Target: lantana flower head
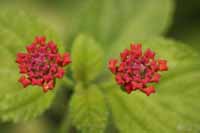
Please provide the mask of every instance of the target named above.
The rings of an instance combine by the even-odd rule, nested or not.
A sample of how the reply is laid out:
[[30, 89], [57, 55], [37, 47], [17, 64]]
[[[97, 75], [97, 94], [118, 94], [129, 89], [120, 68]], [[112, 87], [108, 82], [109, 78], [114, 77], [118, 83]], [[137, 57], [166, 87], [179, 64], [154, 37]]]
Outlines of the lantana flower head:
[[116, 81], [121, 87], [123, 89], [128, 93], [131, 93], [132, 91], [139, 90], [146, 94], [148, 97], [151, 93], [155, 93], [155, 89], [152, 83], [158, 83], [161, 77], [161, 76], [159, 72], [168, 70], [167, 61], [162, 59], [155, 59], [155, 54], [151, 49], [147, 49], [143, 54], [142, 49], [142, 45], [140, 44], [133, 44], [135, 43], [131, 44], [130, 49], [125, 49], [120, 55], [121, 58], [120, 61], [116, 59], [111, 59], [109, 60], [108, 67], [110, 70], [115, 76]]
[[21, 75], [20, 79], [19, 77], [19, 81], [23, 86], [24, 88], [30, 85], [42, 86], [44, 92], [46, 92], [49, 90], [53, 89], [55, 86], [56, 78], [61, 78], [64, 76], [65, 72], [64, 67], [70, 63], [71, 63], [70, 57], [69, 53], [60, 54], [58, 51], [57, 45], [52, 41], [46, 42], [46, 38], [43, 36], [37, 36], [39, 37], [35, 37], [35, 39], [32, 44], [28, 45], [26, 48], [26, 53], [19, 53], [17, 54], [16, 63], [18, 63], [19, 71]]

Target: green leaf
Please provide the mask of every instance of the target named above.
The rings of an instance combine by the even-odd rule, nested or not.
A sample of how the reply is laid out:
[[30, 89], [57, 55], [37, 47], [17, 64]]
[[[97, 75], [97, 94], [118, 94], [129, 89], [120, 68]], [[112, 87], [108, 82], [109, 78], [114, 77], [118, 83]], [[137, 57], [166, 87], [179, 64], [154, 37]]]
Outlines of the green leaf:
[[73, 45], [72, 50], [72, 62], [73, 60], [72, 69], [74, 78], [79, 81], [83, 81], [83, 82], [87, 83], [90, 81], [95, 80], [101, 71], [102, 68], [103, 52], [99, 46], [98, 45], [96, 41], [89, 37], [84, 35], [79, 35], [81, 36], [78, 36]]
[[112, 45], [116, 48], [116, 40], [118, 43], [118, 45], [122, 45], [124, 41], [128, 42], [134, 40], [151, 36], [160, 35], [166, 31], [170, 23], [172, 17], [173, 7], [173, 0], [164, 0], [160, 1], [150, 0], [118, 0], [117, 2], [114, 0], [103, 0], [99, 1], [91, 0], [87, 0], [83, 2], [79, 2], [79, 8], [75, 10], [76, 12], [71, 18], [72, 22], [72, 26], [69, 26], [73, 29], [67, 31], [72, 31], [70, 36], [75, 36], [78, 32], [86, 33], [92, 35], [105, 47]]
[[84, 133], [103, 133], [107, 123], [108, 111], [105, 103], [103, 94], [101, 92], [96, 85], [92, 85], [86, 88], [80, 83], [76, 86], [75, 94], [72, 97], [70, 104], [70, 116], [72, 120], [72, 124], [74, 125], [80, 130]]
[[161, 1], [149, 0], [142, 0], [142, 2], [141, 2], [143, 6], [142, 9], [140, 6], [140, 12], [136, 14], [136, 16], [132, 19], [129, 22], [125, 29], [122, 31], [120, 37], [119, 35], [119, 39], [113, 44], [119, 45], [122, 45], [128, 43], [129, 43], [134, 40], [135, 41], [146, 38], [150, 38], [153, 36], [159, 35], [164, 33], [166, 32], [171, 20], [173, 8], [173, 0], [165, 0]]
[[16, 11], [2, 11], [0, 14], [0, 40], [1, 38], [0, 55], [1, 59], [0, 66], [0, 118], [4, 121], [13, 121], [15, 122], [29, 120], [34, 118], [39, 115], [47, 109], [51, 104], [54, 97], [55, 93], [54, 91], [44, 94], [41, 87], [29, 87], [24, 89], [18, 81], [20, 76], [18, 68], [15, 62], [17, 52], [25, 52], [25, 46], [30, 43], [34, 40], [35, 36], [44, 35], [46, 36], [48, 40], [54, 40], [58, 45], [60, 51], [64, 50], [56, 34], [52, 30], [48, 28], [48, 26], [42, 24], [38, 19], [23, 12], [15, 10]]
[[133, 92], [129, 95], [121, 91], [118, 85], [116, 85], [115, 81], [108, 83], [104, 88], [109, 107], [111, 108], [112, 116], [114, 122], [120, 132], [125, 133], [162, 133], [169, 133], [185, 132], [189, 131], [194, 133], [199, 132], [199, 124], [200, 120], [199, 113], [200, 108], [199, 104], [200, 96], [199, 98], [200, 90], [199, 80], [200, 76], [200, 69], [199, 71], [200, 64], [198, 61], [199, 57], [194, 50], [181, 43], [177, 43], [173, 41], [169, 40], [161, 39], [153, 39], [144, 42], [143, 45], [146, 49], [148, 47], [154, 50], [159, 56], [167, 59], [169, 64], [169, 71], [162, 73], [162, 80], [155, 86], [157, 93], [148, 97], [144, 94], [138, 91]]
[[[142, 44], [143, 50], [149, 48], [156, 52], [157, 59], [158, 58], [162, 58], [168, 60], [169, 68], [172, 69], [179, 67], [179, 68], [185, 66], [194, 66], [194, 64], [198, 64], [199, 56], [197, 52], [195, 50], [180, 42], [178, 42], [171, 40], [167, 40], [162, 37], [151, 37], [153, 38], [145, 39], [141, 40], [140, 43]], [[115, 58], [119, 57], [119, 53], [123, 51], [122, 50], [126, 48], [130, 48], [130, 44], [128, 43], [123, 46], [122, 46], [118, 49], [116, 49], [113, 51], [110, 52], [114, 54], [110, 55], [114, 58]]]
[[147, 40], [141, 41], [144, 50], [145, 49], [149, 48], [156, 52], [156, 56], [159, 58], [165, 59], [169, 61], [168, 62], [170, 70], [174, 70], [186, 69], [183, 67], [187, 66], [192, 67], [199, 65], [197, 64], [200, 64], [198, 60], [199, 60], [199, 55], [196, 50], [195, 50], [183, 43], [167, 39], [165, 39], [161, 37], [156, 37], [158, 38], [145, 39]]

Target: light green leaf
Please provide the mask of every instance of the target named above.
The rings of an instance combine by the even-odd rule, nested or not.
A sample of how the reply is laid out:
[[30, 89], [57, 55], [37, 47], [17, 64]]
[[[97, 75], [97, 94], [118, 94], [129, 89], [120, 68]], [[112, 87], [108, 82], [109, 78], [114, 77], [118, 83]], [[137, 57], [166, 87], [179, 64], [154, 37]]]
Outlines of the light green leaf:
[[78, 36], [73, 45], [72, 50], [72, 60], [73, 62], [72, 67], [73, 75], [76, 80], [86, 82], [86, 83], [90, 81], [95, 80], [101, 71], [102, 65], [103, 56], [103, 52], [96, 41], [89, 37], [84, 35], [79, 35], [81, 36]]
[[[167, 40], [162, 37], [151, 37], [153, 38], [145, 39], [141, 40], [140, 43], [142, 44], [143, 50], [149, 48], [155, 52], [158, 59], [159, 58], [160, 58], [168, 60], [169, 68], [172, 69], [179, 67], [180, 70], [180, 66], [196, 66], [193, 64], [198, 64], [199, 56], [196, 50], [195, 50], [180, 42], [178, 42], [171, 40]], [[123, 49], [128, 48], [130, 48], [130, 44], [128, 43], [110, 52], [113, 54], [109, 56], [111, 56], [114, 58], [115, 58], [119, 57], [119, 53], [123, 51]], [[190, 64], [192, 63], [193, 65]]]
[[17, 52], [25, 52], [25, 46], [29, 44], [34, 40], [35, 36], [43, 35], [47, 37], [47, 40], [54, 40], [58, 45], [60, 51], [63, 51], [63, 48], [58, 38], [54, 32], [45, 25], [41, 24], [39, 20], [34, 17], [27, 14], [21, 11], [2, 11], [0, 14], [0, 37], [1, 41], [0, 50], [0, 55], [1, 59], [0, 66], [0, 118], [4, 121], [12, 121], [16, 122], [20, 121], [29, 120], [34, 118], [46, 110], [51, 104], [55, 94], [55, 91], [49, 92], [45, 94], [41, 91], [43, 90], [39, 87], [29, 87], [24, 89], [18, 81], [20, 76], [18, 68], [15, 62]]
[[168, 63], [170, 70], [174, 70], [175, 69], [176, 71], [182, 69], [182, 68], [185, 69], [184, 67], [186, 66], [193, 67], [198, 65], [196, 64], [200, 64], [199, 59], [199, 55], [196, 50], [195, 50], [183, 43], [167, 39], [161, 38], [163, 37], [159, 37], [157, 38], [153, 38], [142, 41], [141, 42], [144, 50], [148, 48], [149, 48], [156, 52], [157, 59], [158, 58], [160, 58], [168, 60]]
[[[200, 76], [200, 69], [199, 71], [200, 64], [198, 61], [199, 57], [194, 50], [181, 43], [177, 43], [173, 41], [169, 40], [161, 39], [151, 39], [151, 40], [143, 42], [143, 45], [146, 49], [148, 47], [154, 50], [158, 55], [158, 56], [168, 60], [169, 66], [169, 71], [162, 73], [162, 79], [159, 84], [155, 86], [157, 92], [148, 97], [144, 94], [138, 91], [134, 92], [129, 95], [121, 91], [118, 85], [108, 85], [103, 87], [111, 110], [113, 119], [115, 124], [120, 132], [125, 133], [167, 133], [178, 133], [190, 131], [195, 133], [200, 131], [199, 126], [200, 118], [198, 114], [200, 109], [199, 103], [200, 97], [199, 98], [200, 90], [199, 80]], [[114, 84], [116, 84], [114, 80]]]
[[88, 87], [85, 88], [80, 82], [76, 87], [75, 93], [72, 97], [70, 104], [70, 116], [72, 120], [72, 124], [74, 125], [80, 130], [84, 133], [103, 133], [107, 123], [108, 111], [105, 103], [103, 94], [101, 92], [96, 85], [92, 85]]
[[89, 34], [94, 36], [104, 47], [112, 45], [116, 48], [116, 42], [118, 43], [117, 45], [123, 45], [125, 40], [127, 42], [134, 40], [151, 36], [160, 35], [166, 31], [170, 23], [172, 17], [173, 7], [173, 0], [164, 0], [160, 1], [156, 0], [118, 0], [116, 3], [116, 0], [103, 0], [99, 1], [91, 0], [87, 0], [79, 3], [79, 8], [75, 10], [75, 14], [71, 17], [72, 23], [71, 30], [68, 29], [68, 31], [72, 31], [70, 36], [73, 36], [80, 32]]

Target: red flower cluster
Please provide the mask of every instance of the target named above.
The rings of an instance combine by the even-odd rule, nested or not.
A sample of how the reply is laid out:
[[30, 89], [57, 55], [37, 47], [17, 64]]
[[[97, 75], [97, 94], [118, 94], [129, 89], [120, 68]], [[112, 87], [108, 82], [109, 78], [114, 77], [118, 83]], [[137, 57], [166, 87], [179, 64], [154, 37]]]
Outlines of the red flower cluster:
[[26, 87], [30, 85], [35, 85], [43, 87], [43, 91], [46, 92], [49, 90], [53, 89], [55, 85], [55, 79], [57, 78], [61, 78], [63, 77], [65, 72], [63, 68], [65, 66], [71, 63], [70, 57], [69, 53], [64, 53], [62, 56], [59, 52], [58, 54], [58, 49], [56, 45], [53, 41], [46, 42], [46, 41], [45, 37], [36, 37], [33, 43], [29, 45], [26, 47], [27, 53], [19, 53], [18, 52], [16, 61], [19, 65], [19, 70], [22, 75], [19, 80], [19, 82], [24, 86], [22, 87]]
[[131, 44], [131, 48], [130, 50], [126, 49], [120, 54], [121, 58], [121, 61], [119, 65], [117, 59], [111, 59], [109, 62], [108, 66], [110, 70], [114, 75], [115, 73], [115, 78], [117, 82], [127, 93], [131, 93], [132, 91], [139, 90], [143, 92], [148, 96], [152, 93], [156, 93], [155, 92], [154, 86], [147, 86], [148, 83], [158, 83], [160, 79], [161, 75], [157, 72], [161, 71], [165, 71], [168, 70], [167, 63], [167, 61], [165, 60], [158, 59], [157, 61], [155, 58], [155, 53], [149, 49], [147, 49], [143, 54], [142, 52], [142, 48], [141, 44]]

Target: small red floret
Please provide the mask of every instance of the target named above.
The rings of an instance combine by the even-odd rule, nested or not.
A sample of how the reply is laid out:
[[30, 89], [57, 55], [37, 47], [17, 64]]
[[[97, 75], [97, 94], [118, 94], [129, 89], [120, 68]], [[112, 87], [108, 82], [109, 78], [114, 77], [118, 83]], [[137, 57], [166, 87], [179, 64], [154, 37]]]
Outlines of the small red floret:
[[32, 44], [31, 44], [26, 47], [26, 53], [19, 53], [17, 54], [16, 63], [18, 63], [19, 71], [22, 75], [19, 80], [19, 81], [23, 86], [24, 88], [30, 85], [35, 85], [40, 86], [42, 87], [44, 92], [46, 92], [54, 88], [56, 78], [61, 78], [64, 76], [65, 72], [63, 67], [71, 63], [70, 57], [70, 53], [64, 53], [62, 56], [59, 52], [58, 54], [58, 49], [56, 44], [52, 41], [46, 42], [46, 41], [45, 37], [41, 36], [37, 37], [36, 37]]
[[158, 60], [159, 65], [159, 69], [160, 71], [164, 71], [168, 70], [167, 63], [167, 61], [165, 60]]
[[108, 64], [108, 67], [110, 70], [115, 76], [116, 81], [121, 87], [123, 89], [128, 93], [131, 93], [132, 91], [139, 90], [143, 92], [148, 96], [152, 93], [155, 93], [155, 89], [154, 86], [148, 86], [149, 83], [157, 83], [160, 81], [161, 75], [157, 72], [162, 71], [167, 71], [168, 69], [167, 62], [168, 61], [159, 59], [157, 60], [155, 59], [155, 55], [156, 55], [151, 49], [147, 49], [143, 54], [142, 49], [142, 45], [140, 44], [131, 44], [130, 49], [131, 50], [126, 49], [121, 53], [120, 54], [121, 60], [119, 64], [117, 59], [111, 59]]
[[115, 73], [116, 71], [116, 65], [118, 61], [114, 59], [111, 59], [109, 62], [109, 66], [108, 66], [111, 71], [111, 72]]
[[19, 80], [19, 82], [21, 82], [24, 87], [26, 87], [31, 84], [31, 81], [24, 76], [21, 76]]
[[148, 96], [152, 93], [155, 93], [155, 90], [153, 86], [150, 86], [141, 90], [145, 93], [146, 93], [147, 97]]

